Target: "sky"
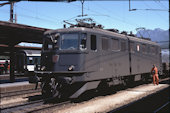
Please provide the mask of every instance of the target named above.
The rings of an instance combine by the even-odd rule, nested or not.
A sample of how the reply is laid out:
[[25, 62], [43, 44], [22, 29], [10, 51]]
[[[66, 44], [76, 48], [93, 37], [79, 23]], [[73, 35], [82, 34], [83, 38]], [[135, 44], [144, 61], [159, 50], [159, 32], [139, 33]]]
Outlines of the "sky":
[[[85, 0], [84, 4], [84, 8], [83, 13], [89, 15], [84, 17], [85, 18], [92, 18], [97, 24], [101, 24], [103, 25], [105, 29], [114, 28], [119, 30], [120, 31], [124, 31], [136, 33], [136, 28], [142, 27], [153, 30], [156, 28], [160, 28], [164, 30], [168, 30], [169, 28], [169, 14], [168, 10], [169, 6], [169, 2], [170, 1], [166, 0], [131, 0], [131, 9], [138, 9], [135, 11], [129, 11], [129, 0], [120, 1], [116, 0], [116, 1], [112, 0], [104, 1], [87, 1]], [[37, 2], [25, 1], [21, 1], [14, 4], [14, 12], [17, 16], [17, 23], [22, 24], [51, 29], [56, 29], [63, 28], [63, 24], [64, 24], [63, 20], [68, 20], [68, 22], [75, 22], [74, 19], [79, 18], [81, 18], [76, 16], [83, 14], [82, 13], [82, 6], [81, 1], [71, 2], [70, 3], [66, 2], [41, 2], [35, 1]], [[1, 7], [0, 8], [0, 21], [9, 21], [10, 13], [10, 5], [5, 5]], [[157, 10], [144, 10], [146, 9], [159, 9]], [[0, 3], [3, 3], [7, 1], [5, 1], [1, 1]]]

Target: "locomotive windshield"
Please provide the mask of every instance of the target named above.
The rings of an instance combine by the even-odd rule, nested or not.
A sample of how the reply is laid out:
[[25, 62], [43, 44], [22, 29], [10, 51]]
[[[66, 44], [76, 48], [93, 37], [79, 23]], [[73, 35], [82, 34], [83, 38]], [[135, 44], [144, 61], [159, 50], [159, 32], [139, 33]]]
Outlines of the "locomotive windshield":
[[43, 46], [43, 50], [59, 50], [57, 49], [64, 50], [76, 50], [80, 49], [81, 50], [85, 50], [86, 48], [86, 34], [84, 33], [81, 34], [77, 33], [64, 33], [62, 34], [57, 34], [49, 35], [51, 34], [46, 35], [46, 38], [44, 38]]
[[69, 33], [67, 34], [62, 34], [61, 39], [61, 47], [59, 47], [63, 50], [74, 50], [78, 49], [78, 36], [80, 36], [76, 33]]

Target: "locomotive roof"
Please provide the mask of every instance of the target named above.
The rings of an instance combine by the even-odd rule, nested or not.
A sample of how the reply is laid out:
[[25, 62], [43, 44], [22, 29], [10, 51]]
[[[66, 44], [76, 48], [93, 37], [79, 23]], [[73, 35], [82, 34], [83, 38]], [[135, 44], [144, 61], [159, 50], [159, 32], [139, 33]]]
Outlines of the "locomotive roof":
[[123, 34], [118, 33], [106, 30], [97, 28], [88, 28], [82, 27], [78, 27], [76, 28], [69, 28], [59, 29], [53, 30], [49, 30], [44, 33], [46, 36], [46, 34], [61, 33], [77, 32], [85, 32], [94, 33], [102, 35], [106, 37], [108, 36], [110, 37], [114, 37], [112, 36], [117, 37], [122, 39], [126, 39], [129, 38], [129, 40], [134, 41], [136, 41], [142, 43], [150, 44], [159, 46], [157, 43], [149, 40], [143, 39], [137, 37], [129, 36], [127, 34], [127, 36]]

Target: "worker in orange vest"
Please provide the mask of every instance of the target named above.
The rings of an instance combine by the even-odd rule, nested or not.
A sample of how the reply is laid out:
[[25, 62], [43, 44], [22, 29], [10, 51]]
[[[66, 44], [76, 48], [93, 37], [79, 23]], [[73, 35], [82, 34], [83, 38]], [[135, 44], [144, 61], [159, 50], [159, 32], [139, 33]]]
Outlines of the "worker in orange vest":
[[153, 83], [155, 86], [155, 81], [156, 79], [156, 84], [159, 85], [159, 79], [158, 74], [158, 70], [155, 64], [154, 63], [152, 70], [151, 69], [151, 73], [153, 76]]

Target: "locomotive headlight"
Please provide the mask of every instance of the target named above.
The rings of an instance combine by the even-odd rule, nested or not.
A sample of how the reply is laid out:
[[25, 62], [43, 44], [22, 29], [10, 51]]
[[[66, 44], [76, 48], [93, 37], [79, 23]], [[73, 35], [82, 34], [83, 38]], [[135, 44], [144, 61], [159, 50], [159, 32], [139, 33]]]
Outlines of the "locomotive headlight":
[[28, 66], [24, 65], [24, 69], [26, 69], [26, 67]]
[[46, 67], [44, 66], [42, 66], [41, 69], [41, 71], [44, 71]]
[[75, 67], [76, 66], [72, 65], [68, 68], [68, 71], [74, 71]]

